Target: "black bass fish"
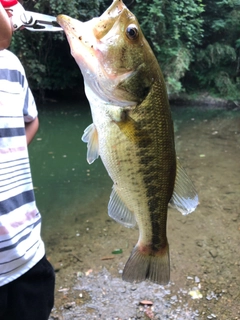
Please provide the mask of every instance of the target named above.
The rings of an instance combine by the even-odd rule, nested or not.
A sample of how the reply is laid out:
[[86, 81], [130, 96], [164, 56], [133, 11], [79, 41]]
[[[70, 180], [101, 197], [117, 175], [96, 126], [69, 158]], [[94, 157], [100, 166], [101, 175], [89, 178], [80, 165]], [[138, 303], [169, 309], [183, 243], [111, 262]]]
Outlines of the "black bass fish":
[[174, 140], [173, 123], [163, 76], [157, 61], [141, 30], [136, 18], [120, 0], [114, 0], [111, 6], [99, 17], [83, 23], [64, 15], [58, 16], [57, 20], [66, 33], [72, 54], [80, 68], [84, 77], [85, 91], [91, 107], [93, 122], [85, 131], [82, 140], [87, 143], [87, 160], [90, 164], [100, 156], [113, 182], [113, 187], [108, 207], [108, 215], [126, 227], [133, 227], [137, 223], [139, 230], [139, 239], [128, 260], [123, 271], [123, 279], [127, 281], [142, 281], [147, 279], [159, 284], [168, 284], [170, 277], [169, 246], [167, 239], [167, 212], [169, 203], [184, 214], [194, 211], [198, 204], [198, 197], [190, 180], [176, 159]]

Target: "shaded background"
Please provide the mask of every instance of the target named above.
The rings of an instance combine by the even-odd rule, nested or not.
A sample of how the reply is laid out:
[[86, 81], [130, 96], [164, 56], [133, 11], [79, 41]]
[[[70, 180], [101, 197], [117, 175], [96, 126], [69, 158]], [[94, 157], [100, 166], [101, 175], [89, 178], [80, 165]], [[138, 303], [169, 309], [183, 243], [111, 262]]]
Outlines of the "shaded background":
[[[137, 17], [145, 35], [154, 51], [162, 69], [170, 97], [185, 93], [195, 96], [200, 93], [205, 92], [211, 95], [221, 97], [235, 101], [240, 99], [240, 33], [239, 29], [240, 13], [240, 0], [177, 0], [133, 0], [124, 2]], [[58, 95], [63, 90], [82, 91], [82, 78], [70, 53], [68, 44], [63, 33], [40, 33], [23, 30], [14, 34], [11, 48], [20, 58], [26, 70], [31, 87], [35, 92], [35, 96], [41, 100], [54, 94]], [[103, 0], [29, 0], [23, 4], [27, 10], [35, 11], [52, 15], [64, 14], [85, 21], [102, 14], [113, 1]]]

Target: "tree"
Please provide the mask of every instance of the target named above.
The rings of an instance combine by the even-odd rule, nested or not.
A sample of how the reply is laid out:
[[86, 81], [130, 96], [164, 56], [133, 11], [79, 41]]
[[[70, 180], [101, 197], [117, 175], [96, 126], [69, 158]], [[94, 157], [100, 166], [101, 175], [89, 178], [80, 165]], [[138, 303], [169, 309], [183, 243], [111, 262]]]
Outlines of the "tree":
[[194, 48], [202, 42], [203, 30], [202, 26], [203, 22], [202, 14], [204, 10], [201, 0], [149, 0], [145, 1], [137, 0], [133, 8], [134, 13], [136, 14], [146, 37], [150, 42], [162, 69], [167, 84], [168, 92], [173, 93], [180, 92], [183, 88], [180, 80], [188, 69], [194, 55]]
[[[81, 74], [78, 69], [74, 60], [71, 56], [69, 46], [66, 40], [65, 34], [62, 32], [53, 33], [47, 32], [32, 32], [27, 30], [23, 30], [14, 33], [11, 46], [11, 50], [15, 52], [22, 62], [25, 67], [28, 78], [32, 89], [39, 93], [39, 95], [43, 100], [46, 90], [59, 90], [76, 87], [82, 80]], [[94, 0], [89, 1], [81, 0], [73, 0], [69, 1], [63, 0], [40, 0], [36, 3], [32, 0], [24, 4], [25, 9], [55, 16], [62, 13], [83, 21], [88, 20], [94, 16], [99, 15], [100, 5], [102, 1]]]
[[203, 27], [204, 29], [204, 36], [202, 44], [196, 52], [195, 60], [191, 67], [191, 72], [188, 73], [186, 79], [187, 83], [195, 84], [192, 89], [199, 88], [210, 91], [226, 98], [236, 99], [240, 98], [240, 33], [239, 29], [240, 13], [240, 0], [224, 0], [220, 1], [210, 0], [203, 0], [205, 7], [205, 11], [203, 15], [204, 21]]
[[[137, 16], [143, 32], [153, 49], [164, 74], [169, 94], [179, 93], [186, 90], [187, 92], [203, 90], [229, 98], [234, 99], [239, 98], [240, 86], [240, 34], [239, 30], [240, 12], [240, 0], [130, 0], [129, 9]], [[82, 80], [81, 74], [70, 54], [70, 49], [63, 32], [53, 33], [32, 32], [25, 30], [14, 33], [11, 49], [17, 54], [24, 64], [32, 90], [37, 90], [43, 98], [46, 90], [60, 90], [77, 87]], [[85, 21], [102, 14], [113, 0], [37, 0], [30, 0], [24, 5], [26, 9], [56, 16], [63, 13], [80, 20]]]

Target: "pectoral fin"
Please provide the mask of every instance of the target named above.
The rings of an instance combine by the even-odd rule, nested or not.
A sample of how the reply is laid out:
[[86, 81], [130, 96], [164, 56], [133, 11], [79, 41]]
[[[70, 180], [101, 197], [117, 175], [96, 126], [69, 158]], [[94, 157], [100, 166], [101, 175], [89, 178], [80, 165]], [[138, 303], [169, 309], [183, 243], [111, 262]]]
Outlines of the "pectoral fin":
[[129, 114], [129, 110], [126, 110], [122, 109], [122, 112], [119, 118], [120, 119], [119, 121], [115, 121], [116, 125], [118, 126], [122, 133], [122, 134], [126, 136], [128, 140], [139, 146], [145, 144], [143, 145], [147, 145], [150, 144], [152, 140], [147, 130], [143, 128], [143, 126], [141, 122], [136, 122]]
[[109, 106], [108, 111], [108, 113], [113, 122], [118, 126], [122, 133], [124, 135], [131, 141], [136, 144], [136, 137], [135, 133], [137, 129], [137, 124], [129, 115], [129, 111], [131, 111], [127, 108], [121, 107], [114, 107], [110, 108]]
[[181, 166], [178, 160], [177, 163], [177, 171], [175, 183], [174, 190], [172, 197], [169, 204], [173, 207], [180, 211], [183, 215], [187, 215], [195, 210], [199, 202], [197, 193], [194, 187], [192, 182], [185, 171]]
[[108, 215], [117, 222], [125, 226], [130, 228], [135, 226], [136, 222], [134, 215], [126, 206], [118, 194], [114, 187], [113, 188], [108, 206]]
[[82, 141], [86, 143], [87, 143], [87, 160], [89, 164], [93, 163], [99, 156], [99, 151], [98, 134], [97, 130], [94, 124], [93, 123], [87, 127], [84, 131], [84, 133], [82, 137]]

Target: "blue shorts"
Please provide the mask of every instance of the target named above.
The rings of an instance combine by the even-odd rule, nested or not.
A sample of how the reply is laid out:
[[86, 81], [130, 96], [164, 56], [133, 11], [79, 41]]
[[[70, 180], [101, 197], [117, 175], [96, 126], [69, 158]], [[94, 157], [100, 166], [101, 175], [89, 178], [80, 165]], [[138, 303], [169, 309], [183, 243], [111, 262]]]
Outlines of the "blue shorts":
[[54, 269], [45, 256], [36, 264], [36, 265], [23, 275], [17, 279], [1, 287], [0, 288], [0, 320], [48, 320], [49, 316], [54, 304], [54, 296], [55, 276]]

